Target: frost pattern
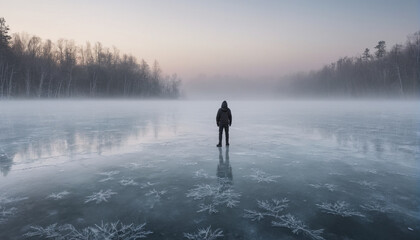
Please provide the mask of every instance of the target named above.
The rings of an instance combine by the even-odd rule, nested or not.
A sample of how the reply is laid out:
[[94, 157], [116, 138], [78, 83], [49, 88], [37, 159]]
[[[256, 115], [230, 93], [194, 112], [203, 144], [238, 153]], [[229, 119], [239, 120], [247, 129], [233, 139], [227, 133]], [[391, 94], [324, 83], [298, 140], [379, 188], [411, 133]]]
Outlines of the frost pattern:
[[165, 190], [158, 191], [155, 189], [149, 190], [145, 195], [151, 198], [151, 199], [148, 200], [149, 204], [150, 204], [150, 208], [154, 208], [155, 204], [161, 200], [162, 196], [162, 195], [166, 194], [167, 191]]
[[248, 176], [253, 180], [259, 182], [257, 183], [266, 182], [264, 183], [276, 182], [275, 178], [279, 178], [282, 176], [274, 175], [270, 175], [261, 170], [256, 169], [252, 169], [252, 174]]
[[110, 171], [106, 172], [99, 173], [97, 174], [105, 176], [107, 177], [98, 181], [100, 182], [104, 182], [109, 180], [113, 180], [115, 178], [112, 176], [119, 174], [119, 171]]
[[120, 184], [124, 186], [135, 186], [140, 185], [132, 179], [122, 179], [121, 181], [120, 179]]
[[297, 234], [302, 234], [312, 239], [319, 240], [324, 240], [324, 238], [320, 235], [323, 233], [323, 229], [314, 230], [308, 229], [306, 225], [301, 221], [296, 218], [293, 215], [289, 214], [288, 214], [280, 216], [277, 220], [278, 221], [272, 221], [272, 226], [279, 227], [284, 227], [290, 229], [294, 234], [299, 235]]
[[197, 178], [203, 178], [207, 179], [211, 178], [215, 178], [216, 177], [210, 176], [206, 173], [204, 169], [199, 169], [201, 170], [196, 170], [198, 171], [194, 172], [194, 176]]
[[8, 218], [8, 217], [12, 216], [16, 213], [17, 209], [18, 208], [12, 207], [13, 208], [9, 208], [1, 207], [0, 205], [0, 224], [6, 222]]
[[327, 213], [329, 214], [338, 215], [344, 217], [350, 217], [354, 216], [365, 217], [362, 213], [349, 209], [349, 204], [343, 201], [338, 201], [335, 203], [328, 203], [316, 204], [322, 211]]
[[211, 214], [219, 211], [214, 207], [224, 205], [227, 207], [232, 208], [238, 205], [239, 199], [241, 195], [233, 190], [226, 181], [221, 180], [218, 185], [200, 184], [195, 186], [195, 188], [191, 189], [187, 192], [186, 196], [194, 199], [195, 200], [201, 200], [209, 204], [201, 204], [198, 212], [202, 212], [206, 211]]
[[1, 197], [0, 195], [0, 204], [5, 204], [12, 203], [28, 199], [28, 197], [18, 197], [12, 198], [10, 197], [6, 197], [6, 195], [2, 195]]
[[71, 193], [67, 191], [63, 191], [58, 193], [53, 193], [47, 196], [47, 199], [59, 200], [64, 198], [67, 195]]
[[91, 202], [92, 201], [96, 201], [96, 204], [98, 204], [104, 201], [105, 202], [107, 202], [109, 198], [111, 198], [112, 195], [117, 194], [116, 192], [112, 192], [112, 191], [113, 190], [109, 189], [105, 191], [102, 190], [98, 191], [100, 192], [94, 193], [86, 198], [85, 203]]
[[203, 229], [205, 228], [200, 229], [195, 233], [184, 233], [184, 237], [190, 240], [213, 240], [223, 236], [223, 231], [219, 229], [215, 229], [214, 231], [211, 230], [211, 226], [207, 227], [209, 228]]
[[302, 234], [316, 240], [325, 240], [321, 235], [323, 233], [323, 229], [313, 230], [309, 229], [304, 223], [296, 218], [290, 214], [280, 215], [280, 211], [281, 212], [288, 207], [289, 200], [285, 198], [281, 199], [282, 200], [273, 199], [270, 201], [257, 201], [258, 207], [263, 211], [249, 210], [245, 209], [244, 217], [252, 220], [253, 221], [259, 221], [265, 217], [269, 217], [273, 218], [272, 222], [272, 226], [277, 227], [284, 227], [290, 229], [295, 235]]
[[365, 210], [370, 211], [375, 211], [383, 213], [389, 212], [391, 210], [388, 207], [384, 206], [383, 205], [376, 202], [369, 202], [371, 203], [367, 203], [359, 206]]
[[182, 162], [184, 163], [180, 163], [185, 166], [191, 166], [199, 164], [196, 162]]
[[127, 165], [127, 168], [133, 169], [132, 168], [136, 169], [147, 168], [153, 168], [157, 166], [151, 162], [146, 162], [142, 163], [134, 162], [136, 163], [131, 163]]
[[281, 199], [282, 200], [273, 199], [270, 201], [264, 201], [258, 200], [257, 203], [259, 208], [264, 211], [261, 212], [250, 210], [245, 209], [245, 213], [243, 217], [251, 219], [253, 221], [258, 221], [262, 219], [266, 216], [270, 216], [275, 218], [279, 218], [279, 213], [289, 206], [288, 205], [289, 200], [285, 198]]
[[157, 184], [159, 183], [155, 183], [147, 182], [146, 183], [142, 183], [140, 187], [142, 188], [146, 188]]
[[218, 211], [215, 207], [215, 205], [213, 204], [207, 204], [209, 205], [204, 204], [200, 204], [199, 207], [200, 209], [196, 212], [208, 212], [210, 214], [217, 213]]
[[8, 204], [17, 202], [28, 199], [28, 197], [8, 197], [4, 194], [0, 196], [0, 224], [1, 224], [7, 221], [9, 217], [13, 216], [17, 212], [17, 208], [13, 207], [9, 207], [3, 206]]
[[146, 223], [141, 224], [136, 226], [133, 224], [125, 225], [118, 221], [113, 223], [102, 223], [101, 225], [97, 225], [85, 228], [81, 230], [77, 230], [73, 225], [69, 224], [61, 225], [57, 225], [57, 223], [50, 225], [44, 228], [39, 226], [31, 226], [31, 231], [30, 231], [23, 235], [26, 237], [37, 237], [47, 239], [65, 240], [69, 239], [74, 240], [100, 240], [104, 239], [109, 240], [118, 240], [122, 239], [127, 240], [133, 240], [141, 238], [145, 238], [153, 232], [145, 230]]
[[156, 200], [160, 200], [162, 195], [163, 195], [167, 192], [166, 190], [158, 191], [156, 189], [152, 189], [154, 190], [151, 190], [144, 195], [149, 196], [153, 196]]
[[330, 191], [332, 192], [335, 191], [337, 186], [333, 184], [326, 183], [327, 184], [310, 184], [308, 185], [317, 189], [324, 188], [325, 188]]
[[374, 190], [376, 188], [377, 184], [373, 182], [369, 182], [365, 180], [361, 181], [356, 181], [354, 182], [362, 186], [363, 187]]

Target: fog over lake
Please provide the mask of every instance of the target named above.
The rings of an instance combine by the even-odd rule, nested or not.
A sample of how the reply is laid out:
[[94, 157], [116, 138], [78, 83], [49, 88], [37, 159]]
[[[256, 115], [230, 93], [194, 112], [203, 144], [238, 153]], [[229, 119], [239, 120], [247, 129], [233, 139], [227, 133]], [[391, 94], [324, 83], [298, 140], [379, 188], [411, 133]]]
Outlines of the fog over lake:
[[420, 234], [420, 127], [420, 103], [416, 101], [312, 101], [308, 100], [292, 101], [231, 101], [227, 100], [233, 115], [233, 122], [230, 128], [230, 147], [217, 148], [218, 129], [214, 118], [222, 101], [146, 101], [124, 100], [0, 101], [0, 239], [98, 239], [112, 235], [121, 235], [121, 239], [213, 239], [280, 239], [417, 239]]

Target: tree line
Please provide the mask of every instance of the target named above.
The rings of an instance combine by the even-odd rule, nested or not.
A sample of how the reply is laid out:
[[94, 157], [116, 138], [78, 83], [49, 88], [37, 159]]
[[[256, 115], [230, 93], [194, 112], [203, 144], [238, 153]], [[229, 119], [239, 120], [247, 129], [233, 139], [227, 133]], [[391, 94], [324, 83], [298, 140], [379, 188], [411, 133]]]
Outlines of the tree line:
[[144, 59], [138, 62], [134, 56], [120, 53], [118, 49], [105, 47], [99, 42], [92, 45], [88, 42], [84, 45], [76, 45], [73, 40], [61, 39], [53, 43], [50, 39], [43, 40], [39, 37], [26, 34], [10, 34], [4, 18], [0, 18], [0, 98], [12, 98], [16, 97], [39, 98], [95, 97], [132, 97], [149, 98], [153, 97], [176, 98], [180, 96], [180, 80], [176, 74], [169, 76], [165, 76], [156, 60], [151, 67]]
[[287, 77], [285, 82], [289, 85], [285, 88], [291, 94], [298, 95], [321, 96], [325, 97], [332, 96], [346, 96], [350, 97], [369, 96], [380, 96], [384, 97], [397, 96], [420, 96], [420, 31], [409, 35], [405, 44], [395, 44], [388, 52], [385, 41], [379, 41], [375, 47], [373, 54], [368, 47], [360, 56], [354, 57], [345, 57], [341, 58], [335, 62], [325, 66], [319, 70], [306, 73], [298, 73]]

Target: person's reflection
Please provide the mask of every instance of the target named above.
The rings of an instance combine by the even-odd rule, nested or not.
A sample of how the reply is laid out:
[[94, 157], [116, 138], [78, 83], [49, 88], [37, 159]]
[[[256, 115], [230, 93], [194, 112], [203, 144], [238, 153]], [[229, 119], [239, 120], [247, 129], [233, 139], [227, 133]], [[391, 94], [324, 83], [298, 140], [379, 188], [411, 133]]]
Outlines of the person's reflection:
[[6, 153], [2, 152], [0, 152], [0, 171], [3, 175], [4, 176], [8, 176], [6, 175], [10, 172], [13, 162], [13, 158], [9, 157]]
[[217, 169], [217, 176], [220, 180], [221, 179], [227, 180], [231, 182], [233, 178], [232, 173], [232, 169], [229, 160], [229, 147], [226, 147], [225, 150], [225, 162], [222, 153], [222, 148], [218, 148], [219, 150], [219, 163]]

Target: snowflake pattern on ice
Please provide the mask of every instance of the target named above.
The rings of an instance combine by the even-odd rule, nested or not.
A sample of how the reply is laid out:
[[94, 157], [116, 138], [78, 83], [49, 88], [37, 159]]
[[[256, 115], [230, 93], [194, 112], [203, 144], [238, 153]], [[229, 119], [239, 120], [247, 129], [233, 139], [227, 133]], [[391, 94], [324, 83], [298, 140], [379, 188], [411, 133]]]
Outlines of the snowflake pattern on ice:
[[106, 178], [99, 180], [99, 182], [103, 182], [107, 181], [112, 180], [114, 179], [114, 175], [120, 174], [119, 173], [119, 171], [110, 171], [106, 172], [98, 173], [100, 175], [106, 176]]
[[113, 223], [103, 223], [100, 225], [96, 225], [84, 228], [85, 229], [78, 230], [71, 224], [58, 225], [57, 223], [50, 225], [44, 228], [39, 226], [31, 226], [31, 230], [23, 235], [26, 237], [37, 237], [45, 239], [67, 240], [104, 240], [102, 239], [111, 240], [118, 240], [122, 239], [127, 240], [133, 240], [142, 238], [146, 238], [150, 234], [153, 232], [145, 230], [146, 223], [137, 226], [133, 224], [125, 225], [118, 221]]
[[258, 200], [257, 203], [259, 208], [264, 211], [261, 212], [250, 210], [245, 209], [245, 213], [243, 217], [251, 219], [253, 221], [258, 221], [264, 218], [264, 216], [270, 216], [276, 218], [279, 216], [279, 213], [288, 207], [289, 200], [285, 198], [281, 199], [282, 200], [273, 199], [270, 201], [264, 201]]
[[214, 232], [211, 228], [211, 226], [208, 226], [210, 227], [200, 229], [195, 233], [184, 233], [184, 237], [190, 240], [214, 240], [218, 238], [223, 237], [223, 231], [219, 229], [215, 229]]
[[266, 183], [276, 182], [275, 178], [279, 178], [282, 176], [274, 175], [270, 175], [265, 172], [261, 170], [256, 169], [252, 169], [252, 174], [247, 177], [249, 177], [253, 180], [258, 182], [259, 183], [263, 182]]
[[136, 169], [149, 168], [153, 168], [157, 166], [152, 162], [144, 162], [138, 163], [140, 162], [133, 162], [135, 163], [130, 163], [125, 167], [132, 169]]
[[217, 213], [218, 211], [215, 207], [215, 205], [213, 204], [207, 204], [209, 205], [204, 204], [200, 204], [199, 206], [199, 210], [196, 212], [208, 212], [210, 214]]
[[156, 185], [157, 183], [158, 185], [157, 181], [156, 183], [147, 182], [145, 183], [140, 184], [140, 188], [145, 188]]
[[123, 179], [119, 181], [121, 185], [126, 186], [135, 186], [140, 185], [132, 179]]
[[308, 227], [302, 221], [297, 219], [297, 218], [290, 214], [286, 214], [281, 216], [276, 219], [276, 221], [272, 221], [272, 226], [277, 227], [282, 227], [290, 229], [294, 234], [299, 235], [297, 234], [302, 234], [312, 239], [317, 240], [324, 240], [324, 238], [320, 235], [322, 234], [324, 230], [322, 229], [314, 230], [308, 229]]
[[166, 194], [167, 191], [166, 190], [158, 191], [155, 189], [153, 189], [151, 190], [144, 195], [149, 196], [153, 196], [156, 200], [160, 200], [162, 195]]
[[367, 211], [374, 211], [384, 213], [390, 212], [392, 210], [384, 205], [377, 202], [370, 202], [368, 203], [367, 203], [360, 205], [360, 207]]
[[7, 204], [16, 202], [28, 199], [28, 197], [14, 197], [16, 198], [9, 197], [5, 196], [7, 195], [3, 195], [1, 196], [0, 197], [0, 205], [3, 204]]
[[238, 205], [241, 194], [235, 192], [227, 182], [222, 179], [217, 185], [201, 184], [195, 186], [195, 188], [191, 189], [187, 192], [186, 196], [194, 199], [195, 200], [200, 200], [208, 203], [209, 204], [201, 203], [198, 212], [202, 212], [206, 211], [210, 214], [218, 212], [218, 210], [214, 207], [224, 205], [229, 208], [232, 208]]
[[194, 176], [197, 178], [205, 178], [203, 179], [215, 178], [214, 176], [210, 176], [206, 173], [204, 169], [199, 169], [201, 170], [198, 170], [194, 172]]
[[316, 189], [324, 188], [331, 192], [336, 191], [337, 186], [333, 184], [325, 183], [327, 184], [309, 184], [309, 186], [314, 187]]
[[67, 191], [63, 191], [58, 193], [53, 193], [47, 196], [47, 199], [59, 200], [64, 198], [67, 195], [71, 193]]
[[272, 226], [277, 227], [284, 227], [290, 229], [292, 233], [297, 235], [302, 234], [313, 239], [318, 240], [325, 240], [321, 235], [323, 233], [323, 229], [313, 230], [309, 229], [303, 222], [299, 220], [295, 217], [290, 214], [280, 215], [280, 211], [281, 212], [288, 207], [289, 200], [285, 198], [281, 200], [273, 199], [270, 201], [257, 201], [259, 208], [263, 211], [249, 210], [245, 209], [244, 217], [250, 219], [253, 221], [259, 221], [265, 217], [269, 217], [273, 218], [272, 222]]
[[377, 184], [373, 182], [369, 182], [369, 181], [364, 180], [362, 181], [353, 181], [356, 183], [365, 188], [373, 190], [376, 188]]
[[350, 217], [354, 216], [365, 217], [362, 213], [349, 209], [349, 204], [343, 201], [338, 201], [334, 203], [328, 203], [316, 204], [322, 211], [329, 214], [338, 215], [344, 217]]
[[9, 217], [14, 215], [16, 213], [17, 209], [18, 208], [13, 207], [11, 208], [1, 207], [0, 205], [0, 224], [6, 222]]
[[109, 198], [111, 198], [112, 195], [117, 194], [116, 192], [112, 192], [112, 191], [113, 190], [109, 189], [105, 191], [101, 190], [98, 192], [94, 193], [86, 198], [85, 203], [88, 203], [92, 201], [96, 201], [96, 204], [98, 204], [102, 202], [107, 202]]

